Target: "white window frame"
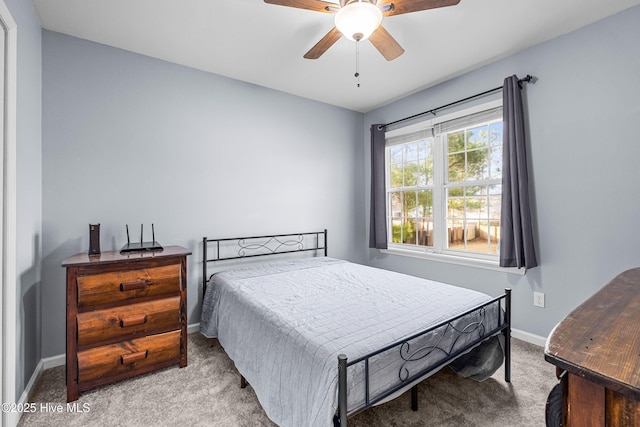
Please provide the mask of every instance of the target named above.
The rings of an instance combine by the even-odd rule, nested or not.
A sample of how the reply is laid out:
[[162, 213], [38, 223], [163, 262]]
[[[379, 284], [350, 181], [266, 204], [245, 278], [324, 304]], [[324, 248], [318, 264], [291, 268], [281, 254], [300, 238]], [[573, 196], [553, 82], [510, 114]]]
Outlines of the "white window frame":
[[[447, 188], [445, 176], [446, 170], [444, 159], [445, 155], [445, 148], [440, 136], [436, 136], [432, 147], [434, 159], [433, 166], [433, 202], [434, 236], [433, 246], [429, 247], [391, 242], [392, 231], [389, 212], [390, 208], [390, 202], [387, 196], [387, 204], [388, 248], [382, 252], [411, 257], [501, 271], [506, 271], [524, 275], [524, 269], [508, 269], [499, 266], [499, 255], [464, 252], [448, 249], [445, 240], [447, 224], [446, 219], [446, 197], [444, 192], [436, 189]], [[443, 115], [434, 117], [427, 120], [392, 130], [385, 133], [385, 139], [396, 137], [434, 127], [438, 124], [502, 106], [502, 99], [497, 99]], [[388, 150], [385, 150], [385, 169], [388, 170], [389, 161]], [[386, 176], [385, 193], [389, 188], [389, 176]]]

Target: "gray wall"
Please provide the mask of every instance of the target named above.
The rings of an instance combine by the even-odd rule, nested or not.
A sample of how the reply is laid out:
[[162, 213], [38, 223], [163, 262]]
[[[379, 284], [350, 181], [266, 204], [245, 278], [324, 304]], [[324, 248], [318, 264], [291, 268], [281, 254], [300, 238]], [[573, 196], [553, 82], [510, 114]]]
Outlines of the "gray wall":
[[42, 214], [41, 145], [41, 33], [39, 21], [31, 3], [23, 0], [4, 0], [17, 26], [17, 133], [16, 150], [17, 220], [16, 235], [17, 239], [16, 256], [17, 333], [17, 342], [15, 347], [17, 364], [15, 391], [18, 399], [41, 358], [40, 291], [41, 229]]
[[[523, 276], [400, 257], [366, 249], [369, 264], [410, 273], [496, 294], [506, 287], [514, 288], [514, 328], [546, 337], [555, 324], [619, 273], [640, 263], [640, 198], [638, 193], [640, 140], [637, 124], [640, 117], [640, 7], [635, 7], [619, 14], [423, 91], [366, 114], [364, 122], [364, 144], [367, 160], [369, 156], [368, 129], [371, 123], [385, 123], [442, 105], [500, 85], [504, 77], [514, 74], [523, 77], [529, 73], [540, 79], [526, 87], [530, 141], [530, 179], [539, 266]], [[546, 308], [533, 307], [533, 290], [546, 293]], [[369, 202], [367, 185], [365, 189], [366, 207]], [[368, 160], [365, 175], [369, 176]]]
[[328, 229], [331, 255], [351, 259], [361, 243], [357, 239], [362, 233], [363, 179], [362, 114], [56, 33], [43, 30], [43, 292], [43, 357], [65, 352], [65, 274], [60, 262], [67, 256], [88, 250], [88, 223], [101, 223], [101, 250], [119, 249], [126, 242], [125, 223], [137, 231], [141, 223], [155, 224], [157, 240], [164, 245], [179, 244], [192, 250], [188, 274], [188, 307], [190, 324], [199, 321], [201, 266], [201, 238]]

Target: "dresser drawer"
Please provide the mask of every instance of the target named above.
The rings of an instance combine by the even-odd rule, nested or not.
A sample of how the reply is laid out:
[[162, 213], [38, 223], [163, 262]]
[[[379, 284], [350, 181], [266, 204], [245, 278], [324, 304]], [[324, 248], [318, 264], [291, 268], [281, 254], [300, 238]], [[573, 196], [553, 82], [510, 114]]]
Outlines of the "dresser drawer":
[[181, 331], [174, 331], [98, 347], [78, 352], [77, 356], [78, 366], [78, 381], [84, 383], [107, 378], [116, 378], [128, 373], [135, 374], [148, 371], [167, 362], [176, 362], [180, 355]]
[[78, 307], [86, 307], [120, 302], [142, 297], [176, 293], [180, 292], [180, 264], [171, 265], [124, 271], [117, 271], [97, 274], [81, 275], [77, 277], [78, 295]]
[[81, 313], [77, 315], [78, 346], [82, 347], [135, 334], [143, 335], [149, 332], [180, 328], [180, 297], [176, 296], [152, 301]]

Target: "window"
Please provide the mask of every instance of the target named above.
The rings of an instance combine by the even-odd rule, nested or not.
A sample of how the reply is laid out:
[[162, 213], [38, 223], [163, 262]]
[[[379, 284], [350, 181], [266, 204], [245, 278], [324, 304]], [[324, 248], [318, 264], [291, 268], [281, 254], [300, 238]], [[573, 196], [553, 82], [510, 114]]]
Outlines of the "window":
[[492, 260], [497, 261], [500, 230], [502, 164], [502, 102], [496, 101], [489, 104], [388, 132], [386, 136], [386, 189], [387, 199], [388, 245], [390, 249], [395, 248]]

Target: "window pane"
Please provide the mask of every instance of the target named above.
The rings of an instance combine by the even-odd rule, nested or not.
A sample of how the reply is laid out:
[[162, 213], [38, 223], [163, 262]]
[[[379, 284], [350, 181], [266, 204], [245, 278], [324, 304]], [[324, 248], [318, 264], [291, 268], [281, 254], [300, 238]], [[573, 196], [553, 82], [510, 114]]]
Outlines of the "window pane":
[[490, 135], [489, 137], [491, 146], [492, 145], [502, 145], [503, 129], [503, 122], [501, 121], [497, 122], [490, 125]]
[[427, 140], [421, 141], [419, 148], [419, 169], [420, 167], [419, 176], [419, 180], [418, 184], [422, 186], [429, 185], [433, 185], [433, 165], [432, 142], [432, 137]]
[[389, 172], [389, 181], [391, 188], [399, 188], [402, 186], [403, 178], [402, 165], [403, 167], [403, 150], [402, 146], [393, 146], [388, 148], [389, 166], [388, 168]]
[[391, 215], [393, 219], [402, 217], [402, 193], [398, 192], [395, 192], [391, 193]]
[[[449, 195], [447, 198], [447, 216], [450, 218], [464, 218], [464, 197], [457, 197], [451, 196], [451, 192], [456, 189], [449, 189]], [[462, 188], [458, 189], [462, 191]]]
[[477, 150], [467, 151], [467, 180], [481, 180], [487, 178], [489, 174], [489, 151], [486, 149], [475, 149]]
[[463, 152], [453, 154], [449, 154], [448, 159], [448, 174], [449, 182], [460, 182], [464, 181], [465, 177], [465, 153]]
[[415, 219], [404, 219], [403, 223], [402, 232], [402, 243], [416, 244], [416, 232]]
[[404, 145], [405, 150], [404, 155], [404, 162], [417, 162], [418, 158], [418, 143], [416, 142], [412, 142], [414, 143], [409, 143]]
[[489, 143], [489, 137], [488, 126], [487, 125], [469, 129], [468, 129], [466, 134], [467, 138], [467, 145], [466, 149], [469, 150], [477, 148], [487, 147]]
[[460, 197], [464, 196], [464, 187], [452, 187], [448, 189], [448, 197]]
[[486, 187], [484, 186], [468, 186], [464, 188], [465, 190], [464, 195], [469, 196], [478, 196], [485, 195], [486, 193]]
[[418, 202], [417, 217], [431, 217], [433, 213], [433, 198], [431, 190], [425, 190], [423, 191], [418, 191]]
[[498, 219], [499, 221], [501, 214], [501, 197], [502, 196], [499, 195], [495, 196], [490, 196], [489, 199], [489, 218], [492, 219]]
[[[495, 233], [499, 233], [500, 191], [500, 184], [491, 186], [477, 186], [453, 187], [448, 189], [447, 198], [447, 206], [448, 248], [454, 250], [482, 254], [495, 253], [499, 236]], [[490, 229], [489, 215], [491, 214], [491, 209], [495, 209], [497, 217], [493, 222], [498, 223], [498, 229]]]
[[398, 166], [401, 166], [403, 162], [403, 147], [404, 146], [401, 145], [397, 146], [393, 146], [389, 147], [389, 158], [392, 164], [394, 164]]
[[390, 187], [393, 188], [400, 188], [402, 187], [403, 179], [403, 170], [401, 166], [396, 166], [393, 162], [390, 166], [390, 172], [389, 170], [390, 178]]
[[417, 220], [417, 229], [418, 245], [423, 246], [433, 246], [433, 223], [431, 219], [422, 218]]
[[398, 218], [393, 218], [392, 223], [392, 242], [395, 243], [400, 243], [402, 242], [401, 238], [402, 232], [402, 219]]
[[466, 197], [466, 219], [483, 219], [488, 218], [488, 212], [487, 201], [486, 197]]
[[423, 187], [428, 185], [432, 185], [432, 175], [431, 171], [426, 163], [420, 162], [418, 166], [419, 167], [418, 174], [418, 180], [417, 185]]
[[[485, 230], [483, 233], [480, 221], [467, 221], [466, 224], [465, 236], [466, 238], [466, 250], [470, 252], [481, 253], [485, 253], [485, 254], [489, 252], [488, 237]], [[486, 220], [484, 223], [486, 230]]]
[[488, 222], [488, 233], [490, 241], [490, 254], [497, 254], [497, 248], [499, 243], [500, 235], [500, 220], [493, 220]]
[[454, 132], [447, 134], [448, 152], [449, 153], [461, 152], [464, 151], [465, 147], [464, 135], [464, 131], [457, 131], [459, 132]]
[[415, 219], [416, 213], [416, 192], [405, 192], [403, 196], [403, 217], [414, 217]]
[[488, 173], [490, 179], [498, 179], [502, 177], [502, 165], [503, 155], [502, 146], [495, 146], [490, 151], [490, 158], [489, 175]]
[[458, 250], [464, 250], [464, 222], [461, 220], [447, 220], [448, 242], [448, 248]]
[[404, 167], [404, 187], [414, 187], [417, 185], [418, 181], [419, 170], [417, 162], [413, 162], [409, 163], [406, 163]]

